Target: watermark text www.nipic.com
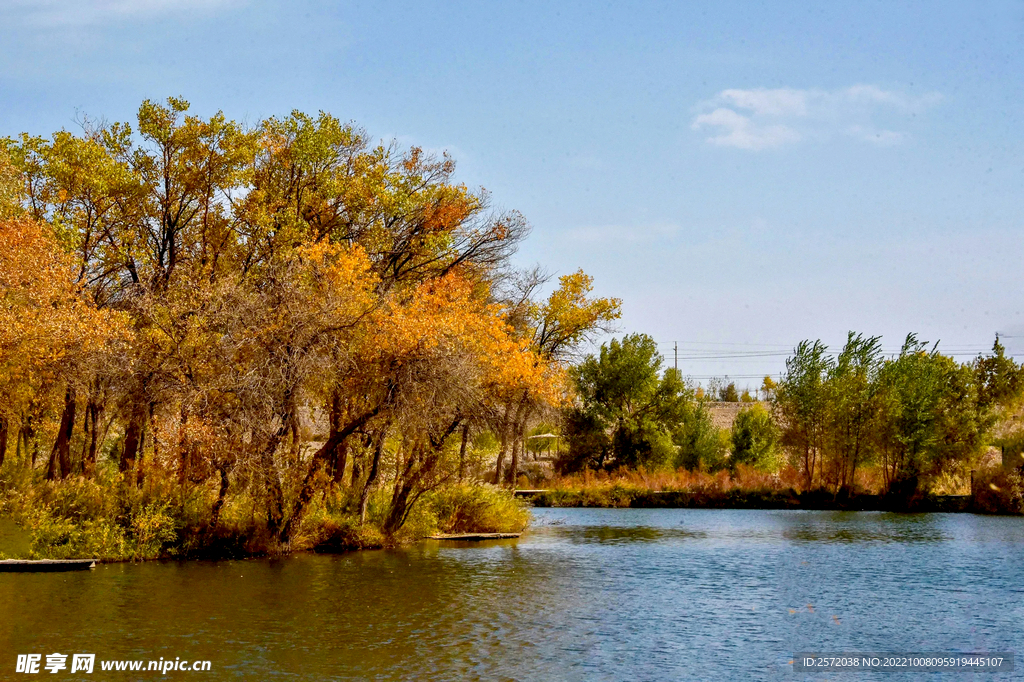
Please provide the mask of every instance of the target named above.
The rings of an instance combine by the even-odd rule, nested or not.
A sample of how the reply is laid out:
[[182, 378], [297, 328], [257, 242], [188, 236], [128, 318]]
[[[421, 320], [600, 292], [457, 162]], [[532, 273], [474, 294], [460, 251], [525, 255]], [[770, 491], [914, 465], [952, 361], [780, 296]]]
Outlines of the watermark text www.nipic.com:
[[97, 662], [95, 654], [18, 654], [15, 673], [33, 674], [42, 672], [49, 673], [81, 673], [92, 674], [94, 670], [111, 671], [157, 672], [163, 674], [171, 672], [202, 672], [211, 670], [211, 662], [199, 660], [182, 660], [179, 656], [174, 659], [144, 660], [101, 660]]

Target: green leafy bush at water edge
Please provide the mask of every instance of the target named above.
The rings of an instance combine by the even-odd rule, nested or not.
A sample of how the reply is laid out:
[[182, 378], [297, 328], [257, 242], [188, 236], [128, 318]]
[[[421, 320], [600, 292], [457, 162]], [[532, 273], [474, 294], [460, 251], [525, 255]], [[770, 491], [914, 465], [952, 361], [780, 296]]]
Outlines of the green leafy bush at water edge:
[[461, 485], [434, 491], [425, 505], [437, 518], [437, 530], [444, 533], [487, 532], [521, 532], [530, 520], [528, 504], [514, 497], [510, 490], [488, 485]]

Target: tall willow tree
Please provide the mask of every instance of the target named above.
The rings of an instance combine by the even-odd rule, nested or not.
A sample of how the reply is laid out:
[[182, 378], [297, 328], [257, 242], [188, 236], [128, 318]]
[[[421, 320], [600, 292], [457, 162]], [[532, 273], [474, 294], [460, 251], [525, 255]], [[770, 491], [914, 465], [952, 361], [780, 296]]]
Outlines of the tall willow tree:
[[825, 384], [833, 363], [827, 352], [827, 347], [819, 342], [802, 341], [796, 348], [793, 356], [786, 361], [786, 373], [774, 392], [774, 404], [781, 423], [785, 425], [782, 435], [782, 443], [797, 454], [808, 489], [814, 485], [816, 475], [820, 473], [826, 407]]
[[1006, 357], [997, 339], [992, 355], [961, 364], [909, 334], [897, 356], [883, 358], [878, 338], [850, 333], [843, 349], [834, 358], [821, 343], [802, 342], [787, 363], [787, 372], [773, 391], [773, 403], [782, 431], [782, 440], [802, 466], [806, 488], [822, 486], [837, 493], [853, 491], [858, 468], [869, 462], [879, 465], [884, 492], [907, 498], [917, 493], [923, 482], [945, 473], [963, 476], [976, 460], [998, 410], [1019, 400], [1024, 389], [1024, 369]]

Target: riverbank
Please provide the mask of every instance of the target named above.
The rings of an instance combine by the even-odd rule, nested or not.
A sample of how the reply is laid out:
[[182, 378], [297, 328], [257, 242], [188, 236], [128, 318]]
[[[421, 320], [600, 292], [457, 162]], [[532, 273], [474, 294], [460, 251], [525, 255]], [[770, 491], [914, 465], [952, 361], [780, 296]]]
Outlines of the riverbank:
[[605, 491], [555, 489], [551, 490], [517, 490], [517, 495], [529, 500], [536, 507], [671, 508], [712, 509], [794, 509], [859, 511], [928, 512], [979, 512], [971, 495], [924, 495], [907, 500], [867, 494], [840, 498], [827, 491], [755, 491], [733, 490], [719, 492], [642, 490], [612, 487]]
[[951, 484], [924, 489], [924, 484], [915, 494], [901, 496], [880, 494], [878, 481], [873, 479], [871, 471], [864, 471], [853, 494], [839, 494], [825, 488], [803, 489], [799, 474], [790, 468], [769, 474], [741, 465], [735, 472], [720, 471], [713, 474], [687, 471], [661, 472], [627, 471], [610, 474], [584, 473], [552, 480], [546, 486], [517, 490], [517, 496], [530, 501], [534, 507], [677, 508], [712, 509], [782, 509], [962, 513], [1018, 514], [1023, 512], [1024, 483], [1020, 474], [999, 468], [980, 470], [962, 486]]
[[500, 487], [483, 484], [452, 484], [430, 491], [415, 503], [399, 532], [389, 534], [383, 531], [391, 491], [380, 487], [369, 497], [365, 519], [360, 518], [358, 497], [349, 489], [335, 489], [312, 501], [289, 542], [281, 544], [258, 511], [260, 502], [245, 495], [230, 496], [219, 511], [212, 506], [217, 491], [201, 486], [136, 486], [103, 483], [82, 478], [54, 482], [25, 479], [18, 486], [0, 487], [0, 559], [97, 559], [106, 563], [163, 559], [233, 559], [283, 555], [304, 552], [331, 553], [404, 546], [436, 534], [520, 533], [531, 520], [527, 502]]

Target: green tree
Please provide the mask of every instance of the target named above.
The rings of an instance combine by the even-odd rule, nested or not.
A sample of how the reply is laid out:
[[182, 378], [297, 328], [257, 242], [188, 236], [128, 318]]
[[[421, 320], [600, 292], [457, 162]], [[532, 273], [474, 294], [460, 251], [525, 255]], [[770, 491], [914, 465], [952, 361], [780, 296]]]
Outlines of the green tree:
[[764, 470], [777, 470], [779, 463], [776, 455], [779, 436], [778, 430], [770, 413], [764, 406], [756, 404], [742, 410], [736, 417], [731, 430], [732, 453], [729, 459], [729, 466], [732, 470], [739, 464], [750, 464]]
[[725, 466], [728, 443], [722, 436], [721, 430], [715, 425], [710, 410], [709, 399], [704, 395], [695, 395], [691, 400], [687, 401], [673, 430], [673, 441], [678, 449], [674, 463], [676, 467], [691, 470], [715, 471]]
[[991, 355], [962, 365], [909, 334], [898, 357], [882, 360], [879, 337], [868, 337], [850, 332], [843, 350], [833, 359], [821, 343], [802, 342], [787, 363], [787, 371], [778, 386], [766, 386], [782, 429], [782, 442], [801, 462], [806, 486], [823, 485], [837, 492], [852, 491], [859, 466], [878, 461], [886, 493], [911, 496], [923, 485], [941, 474], [963, 476], [980, 451], [985, 435], [995, 422], [998, 412], [1017, 402], [1024, 388], [1022, 369], [1007, 357], [997, 339]]
[[731, 382], [720, 389], [718, 395], [720, 401], [727, 402], [739, 402], [740, 398], [734, 382]]
[[673, 426], [679, 422], [690, 395], [677, 370], [660, 371], [663, 360], [652, 337], [634, 334], [602, 345], [598, 355], [586, 358], [571, 371], [579, 397], [578, 404], [570, 409], [566, 419], [566, 434], [570, 445], [565, 470], [576, 470], [589, 467], [656, 467], [671, 463], [676, 452], [671, 435]]
[[782, 426], [781, 443], [791, 449], [799, 459], [807, 488], [812, 487], [819, 472], [827, 404], [826, 381], [833, 364], [826, 347], [819, 341], [802, 341], [796, 348], [793, 356], [786, 361], [786, 372], [774, 390], [773, 405]]
[[1024, 365], [1019, 365], [1005, 355], [1005, 348], [996, 336], [991, 355], [978, 357], [973, 364], [973, 368], [977, 385], [977, 401], [980, 408], [987, 409], [1018, 401], [1024, 393]]
[[962, 365], [938, 353], [934, 346], [931, 351], [911, 333], [898, 357], [885, 363], [879, 377], [882, 400], [879, 453], [887, 492], [903, 496], [913, 495], [924, 481], [944, 471], [964, 471], [979, 451], [987, 428], [991, 425], [990, 412], [993, 393], [987, 398], [979, 397], [986, 385], [978, 382], [977, 366]]
[[836, 492], [852, 490], [857, 467], [872, 456], [872, 438], [877, 425], [877, 378], [882, 365], [880, 337], [868, 337], [850, 332], [843, 349], [828, 369], [824, 390], [827, 403], [825, 411], [822, 472], [826, 484]]
[[879, 389], [881, 393], [880, 438], [880, 453], [884, 482], [887, 492], [907, 496], [916, 492], [926, 464], [940, 440], [940, 434], [937, 416], [943, 393], [945, 374], [935, 349], [929, 352], [925, 343], [919, 341], [914, 334], [909, 334], [898, 357], [885, 363], [879, 374]]

